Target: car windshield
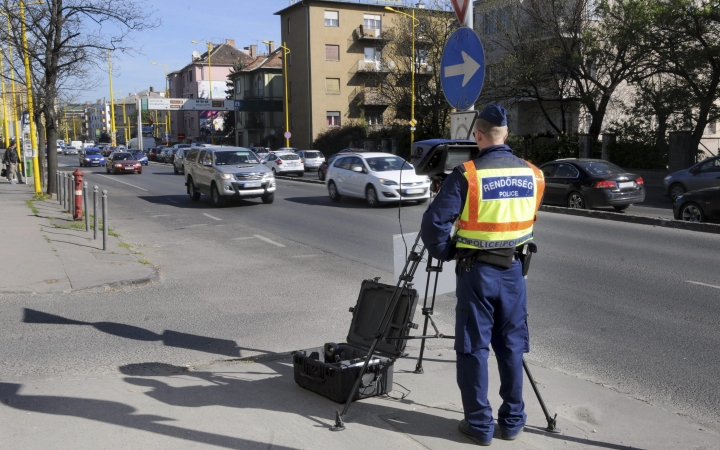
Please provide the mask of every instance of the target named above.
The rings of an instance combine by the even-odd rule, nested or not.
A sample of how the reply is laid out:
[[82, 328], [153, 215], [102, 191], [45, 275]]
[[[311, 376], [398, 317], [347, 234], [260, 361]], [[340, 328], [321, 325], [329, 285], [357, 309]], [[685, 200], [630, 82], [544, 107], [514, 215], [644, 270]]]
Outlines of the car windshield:
[[86, 150], [85, 152], [86, 156], [89, 155], [99, 155], [99, 151], [97, 150]]
[[250, 151], [225, 151], [221, 152], [215, 152], [215, 165], [227, 165], [250, 164], [258, 164], [259, 162], [254, 154]]
[[413, 169], [412, 165], [401, 158], [394, 156], [387, 156], [385, 157], [377, 157], [367, 158], [366, 160], [371, 170], [375, 172], [393, 171]]
[[134, 155], [138, 155], [138, 154], [142, 155], [145, 153], [141, 150], [131, 150], [130, 153]]
[[577, 163], [581, 167], [591, 175], [596, 176], [613, 176], [625, 173], [628, 173], [625, 170], [611, 163], [603, 161], [582, 161]]
[[278, 155], [279, 159], [284, 160], [298, 160], [301, 158], [297, 155], [293, 154], [280, 154], [282, 155]]
[[305, 151], [304, 154], [305, 158], [321, 158], [324, 156], [318, 151]]
[[133, 160], [134, 160], [134, 158], [132, 154], [128, 153], [119, 153], [121, 154], [116, 154], [113, 158], [114, 161]]

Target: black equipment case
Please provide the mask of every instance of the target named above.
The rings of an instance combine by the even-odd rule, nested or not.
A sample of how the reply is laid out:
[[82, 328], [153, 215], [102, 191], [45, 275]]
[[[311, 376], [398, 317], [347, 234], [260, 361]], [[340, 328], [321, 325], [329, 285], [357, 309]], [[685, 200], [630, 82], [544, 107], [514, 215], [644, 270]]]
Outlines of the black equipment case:
[[[339, 403], [346, 401], [361, 370], [369, 350], [379, 329], [385, 313], [390, 306], [396, 286], [365, 279], [362, 284], [355, 308], [349, 308], [353, 316], [346, 343], [326, 343], [324, 347], [293, 351], [294, 380], [298, 385]], [[377, 346], [354, 400], [385, 394], [392, 390], [393, 364], [398, 357], [402, 356], [407, 341], [403, 339], [381, 340]], [[407, 336], [411, 328], [416, 327], [412, 322], [419, 294], [413, 289], [404, 289], [390, 320], [386, 336], [395, 338]]]

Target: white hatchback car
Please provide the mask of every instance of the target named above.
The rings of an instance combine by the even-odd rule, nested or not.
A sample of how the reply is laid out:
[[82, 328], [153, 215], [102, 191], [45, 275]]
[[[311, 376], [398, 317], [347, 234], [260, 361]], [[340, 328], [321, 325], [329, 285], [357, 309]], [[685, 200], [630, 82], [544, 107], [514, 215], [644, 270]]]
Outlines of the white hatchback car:
[[272, 170], [273, 174], [278, 175], [295, 174], [301, 177], [304, 175], [305, 170], [302, 161], [299, 156], [294, 153], [277, 151], [268, 154], [262, 161], [263, 165]]
[[326, 179], [327, 188], [331, 200], [338, 201], [342, 195], [365, 198], [369, 205], [376, 206], [384, 202], [411, 201], [426, 202], [430, 197], [430, 179], [426, 176], [421, 176], [416, 174], [412, 165], [400, 157], [387, 153], [350, 153], [336, 158], [328, 169]]
[[314, 150], [301, 150], [295, 153], [301, 158], [304, 165], [304, 169], [307, 171], [317, 171], [322, 163], [325, 161], [325, 158], [321, 152]]

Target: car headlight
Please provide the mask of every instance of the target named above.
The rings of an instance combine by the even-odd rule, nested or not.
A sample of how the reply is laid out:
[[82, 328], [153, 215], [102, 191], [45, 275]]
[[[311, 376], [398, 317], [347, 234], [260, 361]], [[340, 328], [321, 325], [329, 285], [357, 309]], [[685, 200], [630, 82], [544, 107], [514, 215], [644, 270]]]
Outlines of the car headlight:
[[90, 161], [90, 158], [84, 158], [85, 161]]
[[121, 168], [124, 166], [121, 164], [115, 164], [115, 167]]
[[220, 178], [224, 180], [228, 180], [233, 178], [233, 175], [231, 174], [220, 174]]
[[274, 176], [272, 172], [268, 172], [268, 173], [263, 174], [263, 179], [269, 179], [274, 178]]
[[377, 180], [383, 185], [388, 186], [394, 186], [398, 185], [398, 183], [392, 180], [384, 179], [380, 178], [382, 179]]

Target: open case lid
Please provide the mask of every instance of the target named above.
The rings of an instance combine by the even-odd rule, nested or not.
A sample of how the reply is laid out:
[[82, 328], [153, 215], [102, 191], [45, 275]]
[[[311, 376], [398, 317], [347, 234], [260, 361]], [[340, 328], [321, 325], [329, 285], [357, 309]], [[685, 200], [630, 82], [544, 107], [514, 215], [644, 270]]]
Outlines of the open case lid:
[[[348, 344], [368, 350], [374, 340], [374, 336], [380, 326], [385, 313], [391, 302], [396, 289], [396, 285], [389, 285], [370, 280], [366, 280], [362, 282], [357, 302], [353, 310], [353, 317], [347, 338]], [[419, 294], [413, 289], [404, 289], [393, 313], [387, 330], [386, 337], [400, 337], [407, 336], [410, 330], [409, 326], [414, 315]], [[375, 350], [383, 356], [400, 357], [403, 353], [407, 340], [402, 339], [380, 341]]]

